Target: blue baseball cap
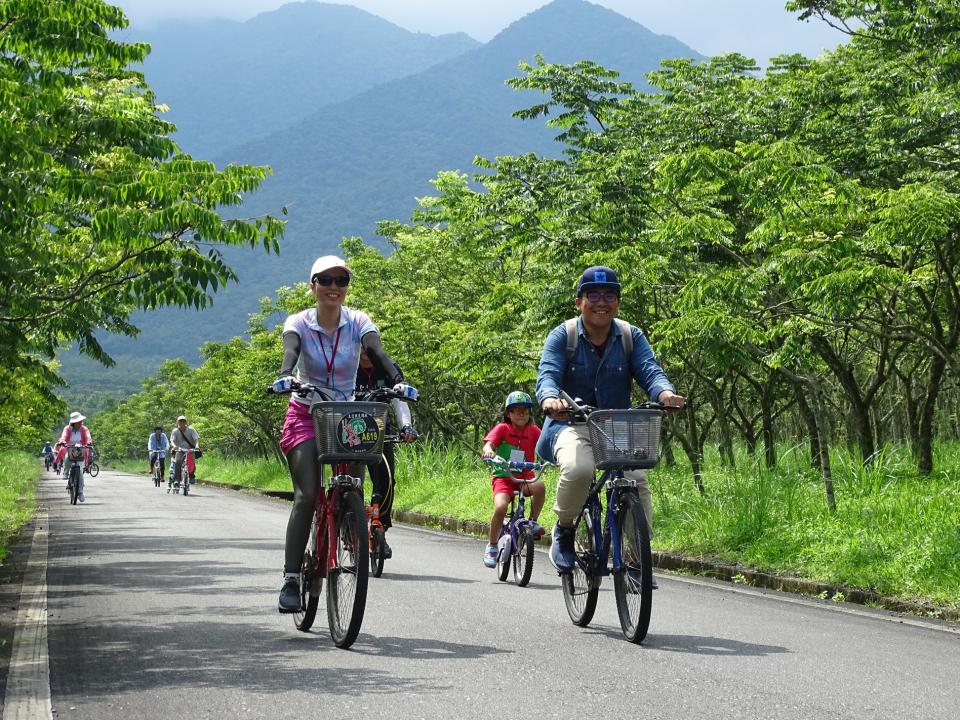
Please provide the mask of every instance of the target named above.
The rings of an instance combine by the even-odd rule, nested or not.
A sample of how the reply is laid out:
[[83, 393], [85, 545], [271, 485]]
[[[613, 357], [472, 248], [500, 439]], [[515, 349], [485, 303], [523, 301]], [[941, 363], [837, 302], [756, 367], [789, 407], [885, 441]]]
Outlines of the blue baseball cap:
[[615, 289], [619, 295], [621, 290], [621, 286], [616, 272], [610, 268], [605, 266], [593, 266], [586, 269], [581, 276], [577, 285], [576, 294], [579, 298], [585, 290], [587, 290], [598, 287], [607, 287]]

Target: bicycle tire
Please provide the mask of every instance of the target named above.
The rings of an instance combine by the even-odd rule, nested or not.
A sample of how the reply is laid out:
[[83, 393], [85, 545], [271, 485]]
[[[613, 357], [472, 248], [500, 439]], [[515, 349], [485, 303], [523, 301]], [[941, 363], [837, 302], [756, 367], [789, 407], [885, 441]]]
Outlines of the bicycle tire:
[[519, 587], [524, 587], [529, 584], [532, 574], [534, 558], [534, 539], [529, 531], [525, 531], [520, 535], [518, 547], [512, 556], [513, 576], [516, 583]]
[[328, 572], [328, 586], [326, 599], [329, 630], [336, 647], [347, 648], [356, 640], [362, 623], [365, 607], [368, 579], [368, 542], [366, 513], [363, 499], [358, 491], [343, 492], [334, 514], [337, 567]]
[[633, 493], [622, 496], [617, 513], [618, 525], [620, 529], [622, 549], [622, 569], [614, 574], [614, 589], [621, 628], [626, 639], [634, 643], [641, 643], [648, 631], [652, 607], [652, 562], [649, 532], [639, 497]]
[[373, 527], [370, 532], [370, 571], [374, 577], [380, 577], [383, 571], [385, 558], [385, 552], [384, 548], [385, 542], [385, 534], [382, 528], [377, 527]]
[[594, 541], [593, 521], [588, 509], [584, 508], [576, 525], [575, 543], [576, 563], [572, 572], [561, 575], [564, 601], [570, 619], [577, 626], [586, 627], [593, 618], [596, 608], [601, 578], [595, 574], [597, 554]]
[[500, 581], [505, 582], [509, 574], [511, 563], [511, 559], [514, 553], [512, 538], [507, 527], [505, 528], [498, 543], [497, 568], [497, 576]]
[[318, 608], [320, 595], [322, 587], [322, 576], [315, 570], [317, 519], [314, 512], [307, 546], [304, 555], [301, 567], [301, 611], [293, 614], [294, 622], [297, 629], [303, 632], [308, 632], [314, 623]]
[[73, 506], [77, 504], [79, 493], [79, 478], [82, 474], [79, 464], [74, 463], [70, 471], [70, 478], [69, 482], [70, 488], [70, 502]]
[[92, 477], [96, 477], [99, 473], [100, 469], [96, 463], [90, 463], [88, 466], [88, 472]]

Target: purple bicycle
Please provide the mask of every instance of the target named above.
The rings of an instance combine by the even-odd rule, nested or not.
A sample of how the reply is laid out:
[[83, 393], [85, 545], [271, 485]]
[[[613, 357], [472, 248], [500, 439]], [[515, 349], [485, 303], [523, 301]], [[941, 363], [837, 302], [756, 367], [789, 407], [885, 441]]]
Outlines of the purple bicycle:
[[[514, 490], [508, 514], [504, 521], [498, 542], [497, 571], [498, 580], [505, 582], [512, 566], [514, 580], [518, 586], [523, 587], [529, 584], [532, 575], [534, 556], [534, 538], [531, 520], [526, 517], [524, 489], [539, 480], [546, 466], [542, 463], [519, 461], [507, 461], [498, 457], [484, 458], [484, 462], [509, 471], [512, 479], [519, 484]], [[520, 478], [513, 474], [525, 470], [535, 470], [537, 474], [531, 479]]]

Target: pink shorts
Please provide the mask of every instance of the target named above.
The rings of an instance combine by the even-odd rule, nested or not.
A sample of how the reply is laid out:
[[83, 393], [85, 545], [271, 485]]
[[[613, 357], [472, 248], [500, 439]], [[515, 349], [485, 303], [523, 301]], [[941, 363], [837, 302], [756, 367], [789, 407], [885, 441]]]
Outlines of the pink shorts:
[[515, 490], [523, 490], [525, 496], [530, 496], [529, 487], [524, 488], [524, 483], [517, 482], [509, 478], [499, 477], [493, 477], [491, 481], [494, 495], [502, 494], [512, 495]]
[[280, 444], [281, 451], [286, 455], [295, 447], [305, 441], [315, 438], [315, 433], [312, 419], [310, 415], [309, 405], [290, 399], [281, 433]]

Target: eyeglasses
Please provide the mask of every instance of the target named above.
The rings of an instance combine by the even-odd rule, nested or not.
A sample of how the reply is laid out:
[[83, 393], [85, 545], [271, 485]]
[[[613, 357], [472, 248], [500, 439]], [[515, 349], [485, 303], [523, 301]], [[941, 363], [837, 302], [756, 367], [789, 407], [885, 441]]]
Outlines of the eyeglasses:
[[594, 290], [583, 293], [588, 301], [593, 302], [599, 302], [601, 299], [609, 303], [619, 300], [619, 294], [615, 291], [611, 290], [605, 291], [598, 291]]
[[312, 280], [322, 286], [329, 286], [335, 283], [337, 287], [347, 287], [350, 281], [350, 276], [335, 276], [316, 275]]

